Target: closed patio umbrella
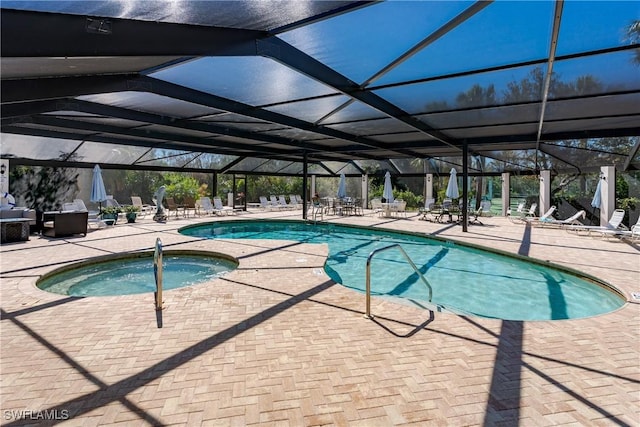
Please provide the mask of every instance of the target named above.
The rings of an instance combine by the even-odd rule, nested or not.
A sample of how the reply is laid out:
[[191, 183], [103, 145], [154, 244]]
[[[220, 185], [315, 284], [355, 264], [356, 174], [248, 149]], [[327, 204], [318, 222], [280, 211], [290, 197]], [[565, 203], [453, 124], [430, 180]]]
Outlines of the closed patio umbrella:
[[450, 172], [450, 177], [447, 188], [445, 193], [447, 198], [456, 199], [460, 198], [459, 197], [459, 193], [457, 179], [457, 173], [455, 169], [456, 168], [452, 168]]
[[93, 171], [92, 186], [90, 198], [90, 202], [98, 202], [100, 206], [100, 212], [101, 210], [101, 203], [107, 199], [107, 195], [99, 165], [95, 165]]
[[391, 203], [394, 201], [392, 184], [391, 183], [391, 177], [389, 172], [387, 171], [385, 175], [384, 185], [383, 192], [383, 196], [387, 203]]
[[595, 208], [599, 209], [601, 205], [601, 181], [599, 178], [598, 181], [595, 192], [593, 198], [591, 202], [591, 206]]
[[340, 180], [338, 189], [337, 193], [337, 197], [341, 199], [346, 197], [347, 196], [346, 191], [346, 179], [344, 174], [343, 172], [340, 176]]

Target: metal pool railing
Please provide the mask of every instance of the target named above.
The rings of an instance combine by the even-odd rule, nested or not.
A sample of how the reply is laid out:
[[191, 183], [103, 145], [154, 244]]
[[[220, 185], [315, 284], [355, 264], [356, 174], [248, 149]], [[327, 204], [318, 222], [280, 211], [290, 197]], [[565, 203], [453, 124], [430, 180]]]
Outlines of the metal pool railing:
[[428, 302], [431, 302], [432, 296], [432, 289], [430, 284], [416, 266], [402, 247], [398, 244], [394, 244], [392, 245], [377, 249], [371, 252], [367, 259], [366, 268], [366, 309], [364, 317], [368, 319], [372, 319], [370, 305], [371, 299], [371, 262], [374, 256], [382, 252], [392, 249], [399, 249], [400, 251], [416, 273], [422, 280], [426, 286], [429, 292]]
[[155, 300], [155, 305], [156, 311], [160, 311], [163, 309], [162, 292], [163, 261], [162, 247], [162, 243], [159, 237], [156, 240], [154, 255], [154, 273], [156, 285]]

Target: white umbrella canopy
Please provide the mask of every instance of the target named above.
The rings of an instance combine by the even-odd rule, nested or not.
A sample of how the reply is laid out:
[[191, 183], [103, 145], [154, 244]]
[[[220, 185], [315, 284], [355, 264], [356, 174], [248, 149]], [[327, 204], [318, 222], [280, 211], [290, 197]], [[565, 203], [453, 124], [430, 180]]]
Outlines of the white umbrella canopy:
[[107, 199], [107, 195], [99, 165], [95, 165], [93, 171], [92, 186], [90, 198], [90, 201], [95, 203], [96, 202], [100, 203], [100, 211], [101, 209], [101, 203]]
[[391, 183], [391, 177], [389, 172], [387, 171], [385, 175], [384, 185], [383, 192], [383, 196], [387, 203], [391, 203], [394, 201], [392, 184]]
[[591, 206], [599, 209], [601, 205], [601, 181], [599, 178], [596, 188], [593, 198], [591, 202]]
[[457, 173], [455, 169], [456, 168], [452, 168], [450, 172], [450, 177], [447, 188], [445, 193], [447, 198], [456, 199], [460, 198], [459, 197], [459, 193], [457, 179]]
[[346, 197], [347, 196], [346, 191], [346, 179], [344, 174], [343, 172], [340, 176], [340, 180], [338, 189], [337, 193], [337, 197], [342, 199]]

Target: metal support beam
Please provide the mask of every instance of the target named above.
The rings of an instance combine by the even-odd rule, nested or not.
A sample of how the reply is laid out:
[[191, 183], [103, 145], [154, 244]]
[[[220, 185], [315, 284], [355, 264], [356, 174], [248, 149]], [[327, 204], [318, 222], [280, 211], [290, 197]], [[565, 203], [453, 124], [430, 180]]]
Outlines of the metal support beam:
[[463, 141], [462, 150], [463, 148], [462, 157], [463, 180], [462, 187], [462, 228], [463, 233], [468, 231], [468, 145], [466, 141]]

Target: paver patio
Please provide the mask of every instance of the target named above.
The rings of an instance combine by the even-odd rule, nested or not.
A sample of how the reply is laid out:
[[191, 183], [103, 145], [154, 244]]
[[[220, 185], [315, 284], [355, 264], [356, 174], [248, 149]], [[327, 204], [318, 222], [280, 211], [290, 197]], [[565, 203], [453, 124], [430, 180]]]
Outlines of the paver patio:
[[[85, 237], [51, 239], [32, 235], [30, 241], [3, 245], [0, 249], [2, 317], [0, 335], [2, 419], [3, 425], [44, 424], [83, 425], [250, 425], [313, 426], [317, 425], [380, 426], [420, 425], [459, 426], [640, 425], [640, 304], [630, 294], [640, 291], [640, 246], [573, 235], [561, 230], [530, 228], [499, 218], [483, 218], [484, 226], [470, 226], [467, 234], [458, 226], [429, 223], [412, 218], [395, 220], [369, 217], [328, 217], [332, 221], [422, 232], [519, 253], [578, 269], [604, 280], [621, 290], [630, 301], [620, 310], [593, 318], [563, 321], [519, 322], [430, 312], [373, 298], [374, 321], [363, 319], [364, 296], [331, 281], [322, 268], [327, 254], [327, 246], [275, 241], [202, 240], [180, 235], [176, 229], [191, 223], [212, 220], [206, 217], [172, 220], [163, 225], [146, 220], [91, 232]], [[69, 263], [107, 254], [151, 249], [158, 236], [166, 249], [199, 249], [229, 254], [239, 259], [239, 268], [212, 282], [164, 292], [165, 310], [157, 317], [152, 294], [111, 297], [71, 298], [47, 293], [33, 287], [39, 275]], [[286, 213], [249, 212], [236, 218], [283, 216], [300, 217], [300, 210]]]

